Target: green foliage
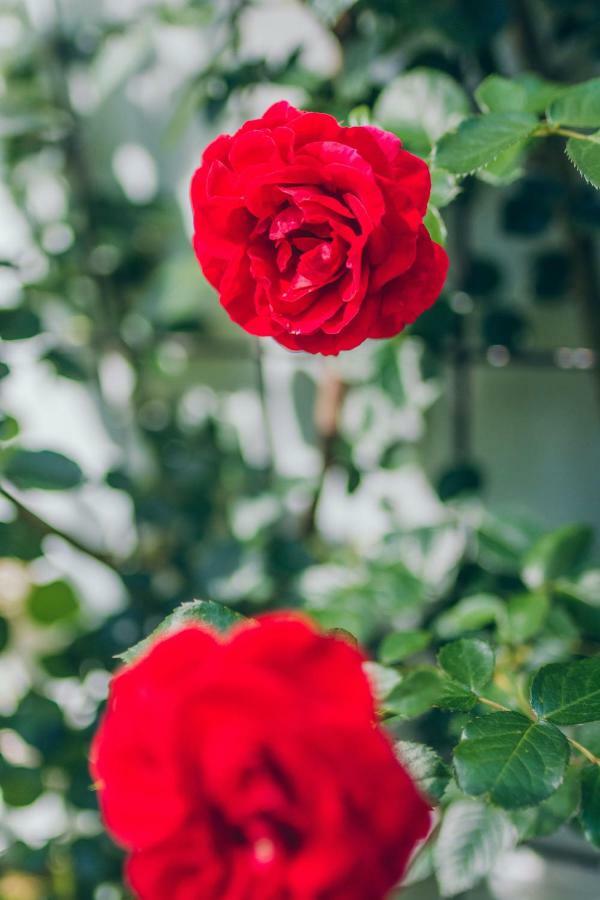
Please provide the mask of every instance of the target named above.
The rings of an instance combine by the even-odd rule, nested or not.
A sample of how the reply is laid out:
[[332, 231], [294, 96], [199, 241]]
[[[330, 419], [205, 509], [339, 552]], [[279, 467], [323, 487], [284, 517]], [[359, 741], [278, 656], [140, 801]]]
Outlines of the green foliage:
[[21, 489], [65, 490], [77, 487], [83, 482], [83, 474], [78, 464], [62, 454], [48, 450], [41, 450], [37, 451], [21, 449], [6, 451], [6, 458], [1, 463], [4, 476], [17, 487]]
[[3, 768], [2, 795], [4, 800], [9, 806], [17, 808], [29, 806], [41, 795], [43, 788], [40, 772], [32, 768], [14, 766]]
[[509, 598], [505, 608], [504, 615], [500, 621], [500, 635], [502, 640], [510, 644], [517, 645], [524, 643], [537, 635], [543, 627], [550, 609], [550, 601], [547, 593], [538, 592], [534, 593], [519, 593]]
[[432, 239], [443, 246], [446, 243], [447, 231], [444, 221], [438, 209], [431, 205], [430, 206], [424, 219], [424, 223]]
[[41, 330], [41, 323], [38, 316], [30, 310], [19, 308], [14, 309], [0, 309], [0, 334], [3, 340], [10, 341], [23, 340], [36, 336]]
[[520, 840], [531, 838], [549, 836], [574, 817], [578, 810], [581, 798], [581, 777], [578, 769], [572, 767], [565, 772], [565, 777], [559, 788], [545, 800], [538, 805], [525, 809], [511, 811], [511, 819], [518, 829]]
[[600, 126], [600, 78], [596, 78], [581, 84], [577, 85], [565, 91], [549, 106], [548, 113], [549, 121], [559, 125], [592, 128]]
[[435, 161], [443, 168], [458, 175], [463, 175], [471, 173], [494, 161], [503, 153], [532, 135], [538, 122], [532, 114], [519, 112], [507, 112], [505, 113], [491, 113], [478, 117], [471, 117], [463, 121], [455, 132], [450, 132], [441, 139], [437, 146]]
[[441, 614], [436, 620], [435, 627], [437, 634], [440, 638], [450, 638], [464, 633], [477, 631], [501, 619], [505, 611], [501, 599], [491, 594], [475, 594], [461, 599], [449, 609]]
[[527, 97], [525, 89], [516, 81], [497, 75], [490, 75], [479, 85], [475, 92], [475, 97], [483, 113], [494, 112], [502, 113], [511, 112], [522, 112], [527, 111]]
[[[564, 126], [596, 130], [600, 124], [600, 78], [569, 88], [526, 74], [510, 79], [492, 73], [475, 89], [475, 97], [484, 115], [462, 118], [457, 127], [438, 135], [433, 163], [461, 177], [479, 170], [482, 179], [496, 185], [509, 184], [521, 175], [523, 156], [530, 138], [561, 134], [569, 138], [566, 144], [567, 155], [583, 177], [594, 187], [600, 188], [600, 151], [598, 133], [564, 131]], [[543, 113], [544, 117], [541, 122], [538, 116]]]
[[517, 831], [505, 813], [489, 805], [473, 800], [458, 800], [449, 807], [444, 817], [434, 852], [436, 874], [442, 896], [449, 897], [466, 891], [477, 884], [493, 867], [502, 853], [510, 849], [517, 842]]
[[5, 617], [0, 617], [0, 653], [7, 647], [10, 639], [10, 629], [8, 621]]
[[582, 140], [575, 138], [569, 139], [566, 146], [566, 150], [568, 157], [584, 178], [592, 185], [596, 188], [600, 189], [600, 131], [596, 131], [588, 140]]
[[531, 549], [525, 558], [523, 572], [523, 579], [530, 588], [537, 588], [560, 577], [571, 575], [576, 572], [579, 565], [588, 553], [593, 539], [593, 534], [590, 528], [582, 525], [574, 525], [564, 527], [542, 537]]
[[[148, 646], [147, 637], [195, 620], [221, 631], [267, 608], [302, 608], [324, 627], [352, 633], [381, 662], [368, 666], [401, 756], [437, 807], [440, 823], [410, 873], [414, 880], [434, 872], [444, 897], [469, 890], [487, 875], [503, 851], [577, 821], [574, 832], [598, 847], [598, 715], [594, 682], [600, 642], [600, 572], [585, 525], [546, 532], [520, 520], [483, 514], [480, 497], [492, 461], [438, 446], [432, 463], [429, 410], [441, 395], [456, 401], [447, 372], [463, 351], [473, 360], [502, 344], [518, 357], [525, 336], [534, 350], [550, 345], [541, 303], [568, 345], [566, 323], [585, 309], [586, 258], [598, 225], [598, 98], [591, 19], [583, 3], [545, 3], [541, 20], [531, 23], [552, 78], [531, 71], [519, 4], [430, 1], [388, 3], [374, 0], [303, 4], [335, 58], [331, 71], [320, 71], [299, 27], [297, 44], [268, 58], [244, 51], [246, 14], [260, 13], [263, 4], [148, 3], [131, 18], [97, 8], [92, 25], [70, 0], [49, 8], [47, 24], [10, 0], [0, 62], [3, 197], [13, 200], [0, 267], [3, 296], [0, 312], [0, 442], [0, 669], [16, 653], [25, 674], [0, 723], [10, 759], [0, 755], [0, 779], [7, 820], [49, 792], [66, 807], [69, 830], [29, 847], [2, 826], [3, 866], [34, 877], [36, 898], [124, 898], [120, 850], [87, 828], [96, 805], [87, 770], [88, 743], [116, 658], [131, 659]], [[322, 369], [303, 358], [263, 355], [227, 321], [198, 274], [176, 197], [203, 144], [266, 89], [350, 121], [389, 127], [431, 164], [432, 192], [426, 223], [436, 241], [448, 240], [452, 268], [447, 293], [404, 336], [340, 359], [341, 396], [336, 433], [324, 435], [314, 410], [323, 403]], [[409, 472], [412, 485], [423, 479], [422, 460], [444, 503], [411, 526], [409, 496], [394, 508], [391, 482]], [[133, 196], [115, 163], [139, 143], [157, 170], [157, 190]], [[359, 520], [380, 476], [390, 477], [364, 523], [386, 521], [368, 540], [331, 536], [330, 519]], [[164, 62], [177, 35], [206, 46], [191, 75]], [[53, 426], [61, 444], [37, 436], [36, 420], [53, 421], [44, 384], [61, 393], [68, 415]], [[286, 412], [284, 428], [299, 435], [312, 462], [301, 475], [278, 427]], [[359, 509], [340, 517], [328, 495], [338, 476]], [[23, 406], [23, 371], [41, 393]], [[510, 443], [514, 410], [500, 410]], [[566, 491], [579, 475], [565, 465]], [[564, 150], [575, 167], [563, 177]]]
[[443, 134], [457, 125], [469, 113], [469, 102], [466, 93], [455, 80], [443, 72], [431, 69], [417, 68], [392, 80], [380, 94], [373, 111], [375, 120], [387, 129], [397, 132], [408, 144], [411, 150], [427, 154], [436, 140]]
[[401, 760], [406, 766], [424, 794], [436, 801], [440, 801], [451, 779], [451, 773], [449, 768], [431, 748], [425, 745], [410, 741], [399, 741], [396, 745], [396, 750]]
[[520, 112], [543, 113], [553, 101], [566, 90], [562, 85], [550, 82], [530, 73], [523, 73], [512, 78], [508, 78], [494, 74], [488, 76], [475, 90], [475, 96], [478, 103], [483, 112]]
[[19, 433], [19, 426], [17, 420], [13, 417], [0, 414], [0, 441], [10, 441]]
[[475, 693], [483, 689], [491, 680], [494, 669], [494, 654], [490, 646], [486, 642], [474, 639], [462, 639], [442, 647], [438, 655], [438, 660], [441, 667], [452, 679], [463, 687]]
[[587, 838], [591, 843], [600, 849], [600, 765], [586, 767], [582, 775], [581, 823]]
[[438, 673], [432, 668], [418, 668], [407, 674], [385, 699], [385, 707], [387, 711], [403, 718], [413, 718], [421, 715], [432, 708], [437, 702], [441, 696], [442, 686]]
[[536, 714], [541, 718], [560, 725], [570, 725], [600, 720], [600, 656], [568, 663], [559, 663], [547, 665], [538, 671], [532, 681], [531, 688], [531, 705]]
[[386, 636], [379, 649], [379, 659], [385, 665], [398, 663], [409, 657], [426, 649], [431, 640], [431, 636], [427, 631], [421, 630], [408, 630], [397, 633], [391, 633]]
[[454, 753], [454, 762], [459, 786], [468, 794], [476, 796], [488, 795], [492, 803], [507, 809], [531, 806], [544, 800], [552, 794], [562, 782], [569, 757], [569, 744], [559, 729], [546, 723], [535, 723], [517, 712], [496, 712], [483, 717], [474, 719], [464, 729], [460, 743]]
[[35, 622], [45, 625], [49, 625], [71, 619], [77, 613], [79, 606], [77, 597], [73, 589], [66, 581], [56, 581], [51, 583], [33, 587], [27, 599], [27, 605], [28, 613]]
[[245, 617], [223, 605], [214, 601], [206, 600], [195, 600], [183, 604], [163, 620], [154, 632], [143, 640], [119, 656], [124, 662], [129, 663], [135, 660], [143, 653], [159, 638], [188, 624], [195, 623], [201, 624], [217, 632], [226, 632], [234, 625], [244, 621]]

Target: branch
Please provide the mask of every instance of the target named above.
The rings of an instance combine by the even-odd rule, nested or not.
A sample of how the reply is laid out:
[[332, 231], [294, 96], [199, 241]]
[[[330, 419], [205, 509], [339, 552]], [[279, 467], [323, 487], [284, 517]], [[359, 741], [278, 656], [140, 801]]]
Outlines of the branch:
[[346, 391], [346, 385], [332, 368], [327, 368], [319, 382], [314, 414], [316, 430], [320, 440], [322, 459], [321, 471], [311, 505], [307, 515], [304, 531], [306, 536], [313, 534], [316, 529], [316, 514], [327, 474], [335, 459], [335, 446], [338, 435], [339, 414]]
[[109, 554], [93, 549], [72, 535], [60, 528], [49, 523], [31, 510], [8, 488], [4, 485], [0, 485], [0, 494], [16, 507], [18, 518], [25, 523], [31, 526], [43, 536], [53, 535], [59, 537], [69, 543], [72, 547], [104, 564], [111, 568], [120, 575], [117, 561]]

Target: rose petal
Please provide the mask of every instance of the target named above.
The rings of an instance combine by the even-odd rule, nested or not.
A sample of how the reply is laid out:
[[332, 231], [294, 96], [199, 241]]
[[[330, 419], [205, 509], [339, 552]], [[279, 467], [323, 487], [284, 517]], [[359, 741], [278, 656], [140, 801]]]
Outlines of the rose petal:
[[375, 338], [390, 337], [400, 332], [406, 325], [411, 323], [437, 299], [445, 281], [448, 267], [448, 257], [443, 248], [432, 242], [426, 229], [422, 227], [418, 237], [416, 257], [413, 265], [405, 274], [386, 284], [381, 292], [379, 313], [371, 325], [369, 336]]

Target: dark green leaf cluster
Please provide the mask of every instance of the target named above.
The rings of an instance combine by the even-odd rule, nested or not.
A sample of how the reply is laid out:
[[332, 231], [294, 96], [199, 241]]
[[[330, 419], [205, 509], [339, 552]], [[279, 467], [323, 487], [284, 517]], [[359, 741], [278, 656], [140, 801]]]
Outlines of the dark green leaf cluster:
[[[511, 547], [500, 537], [510, 529], [488, 521], [480, 528], [477, 561], [487, 569], [497, 566], [516, 575], [512, 591], [482, 592], [456, 598], [440, 612], [435, 603], [420, 630], [398, 630], [381, 641], [378, 658], [387, 666], [399, 664], [382, 697], [384, 716], [394, 733], [412, 735], [398, 744], [408, 766], [442, 811], [442, 825], [431, 838], [429, 873], [434, 871], [444, 897], [469, 889], [494, 868], [499, 852], [520, 842], [547, 836], [569, 823], [598, 848], [600, 747], [600, 658], [596, 617], [600, 603], [595, 571], [584, 569], [591, 538], [589, 529], [572, 526]], [[574, 585], [596, 585], [585, 597]], [[439, 647], [434, 660], [429, 648]], [[379, 673], [380, 684], [385, 687], [384, 673]]]

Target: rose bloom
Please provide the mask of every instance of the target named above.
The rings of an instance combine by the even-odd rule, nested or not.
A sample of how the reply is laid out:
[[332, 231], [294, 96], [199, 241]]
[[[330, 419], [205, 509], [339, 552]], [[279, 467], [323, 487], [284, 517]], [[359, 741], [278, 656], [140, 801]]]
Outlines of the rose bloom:
[[130, 851], [126, 876], [137, 897], [147, 900], [381, 900], [400, 879], [416, 843], [427, 835], [430, 823], [429, 807], [398, 760], [385, 733], [378, 727], [371, 688], [363, 672], [361, 652], [338, 638], [321, 635], [300, 617], [272, 615], [235, 628], [224, 638], [193, 624], [160, 639], [134, 663], [126, 666], [113, 678], [106, 712], [93, 743], [90, 762], [105, 822], [116, 839]]
[[289, 349], [328, 354], [350, 349], [370, 338], [388, 338], [400, 332], [434, 302], [442, 288], [449, 265], [445, 251], [431, 239], [423, 223], [430, 192], [430, 174], [425, 162], [403, 149], [400, 140], [392, 134], [371, 126], [343, 127], [331, 115], [299, 111], [285, 102], [278, 102], [259, 119], [246, 122], [233, 136], [222, 135], [209, 145], [191, 183], [191, 197], [194, 216], [194, 248], [207, 280], [215, 287], [229, 316], [252, 335], [271, 336]]

